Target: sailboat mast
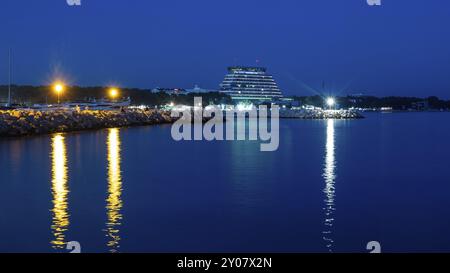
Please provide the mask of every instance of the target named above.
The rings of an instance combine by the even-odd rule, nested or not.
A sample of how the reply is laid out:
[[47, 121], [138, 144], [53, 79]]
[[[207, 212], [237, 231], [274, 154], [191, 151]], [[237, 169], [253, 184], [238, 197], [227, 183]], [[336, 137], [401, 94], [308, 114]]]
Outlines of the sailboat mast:
[[11, 57], [12, 59], [11, 54], [11, 49], [9, 49], [9, 75], [8, 92], [8, 106], [11, 106], [11, 89], [12, 75], [11, 68], [12, 64], [11, 64], [12, 62]]

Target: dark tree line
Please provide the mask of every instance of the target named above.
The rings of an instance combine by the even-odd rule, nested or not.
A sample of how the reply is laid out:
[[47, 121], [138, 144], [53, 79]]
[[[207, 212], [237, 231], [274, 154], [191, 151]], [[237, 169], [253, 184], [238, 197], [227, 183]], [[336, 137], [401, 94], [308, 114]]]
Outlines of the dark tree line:
[[[153, 93], [150, 90], [125, 88], [120, 90], [120, 97], [125, 98], [130, 97], [133, 105], [164, 105], [172, 102], [176, 104], [192, 105], [194, 101], [194, 96], [201, 96], [203, 100], [203, 105], [214, 104], [232, 104], [231, 98], [227, 95], [219, 92], [201, 93], [190, 93], [186, 95], [171, 95], [163, 92]], [[450, 101], [441, 100], [437, 97], [433, 96], [427, 98], [407, 97], [396, 97], [352, 96], [336, 97], [339, 107], [346, 108], [352, 107], [361, 108], [372, 108], [391, 107], [397, 110], [405, 110], [411, 108], [417, 103], [421, 103], [426, 102], [429, 108], [436, 109], [450, 109]], [[12, 86], [12, 93], [13, 103], [25, 105], [53, 103], [57, 103], [57, 96], [53, 91], [51, 86]], [[91, 99], [100, 99], [108, 97], [108, 88], [104, 87], [88, 87], [70, 86], [61, 97], [61, 101], [87, 101]], [[303, 105], [311, 105], [324, 108], [325, 100], [323, 96], [315, 95], [317, 96], [292, 96], [293, 99]], [[6, 102], [8, 94], [8, 86], [0, 86], [0, 102]]]
[[[348, 96], [344, 97], [337, 97], [336, 101], [339, 106], [343, 108], [348, 108], [352, 107], [359, 108], [372, 108], [391, 107], [396, 110], [404, 110], [416, 107], [416, 103], [427, 103], [428, 107], [432, 109], [443, 109], [447, 110], [450, 109], [450, 101], [441, 100], [437, 97], [433, 96], [425, 98], [411, 97], [397, 97], [393, 96], [387, 97], [363, 96]], [[321, 96], [317, 95], [315, 96], [294, 96], [293, 99], [299, 102], [303, 105], [312, 105], [318, 107], [323, 107], [325, 103], [325, 98]]]
[[[219, 92], [199, 93], [191, 93], [184, 95], [173, 95], [161, 92], [153, 94], [150, 90], [125, 88], [120, 90], [120, 98], [130, 98], [133, 105], [161, 105], [168, 104], [172, 102], [176, 104], [193, 105], [195, 96], [202, 97], [203, 105], [214, 104], [227, 104], [231, 103], [231, 98], [227, 95]], [[51, 86], [12, 86], [12, 99], [14, 104], [29, 105], [36, 104], [57, 103], [57, 95], [53, 91]], [[74, 101], [78, 102], [108, 98], [108, 88], [104, 87], [86, 87], [72, 86], [66, 88], [65, 92], [61, 95], [61, 101]], [[8, 95], [8, 86], [0, 86], [0, 102], [6, 102]]]

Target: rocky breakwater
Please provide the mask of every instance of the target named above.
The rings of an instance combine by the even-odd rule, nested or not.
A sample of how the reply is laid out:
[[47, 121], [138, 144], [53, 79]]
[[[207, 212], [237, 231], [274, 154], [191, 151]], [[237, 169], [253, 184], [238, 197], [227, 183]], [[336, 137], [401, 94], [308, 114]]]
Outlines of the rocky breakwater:
[[105, 128], [158, 124], [173, 123], [176, 119], [171, 117], [169, 111], [153, 110], [128, 110], [124, 111], [114, 110], [84, 110], [80, 111], [74, 110], [50, 110], [46, 111], [26, 110], [11, 110], [7, 111], [0, 111], [0, 136], [19, 136], [60, 132], [64, 132]]
[[280, 111], [280, 118], [286, 118], [309, 119], [358, 119], [365, 118], [358, 111], [352, 110], [333, 110], [311, 109], [306, 109], [296, 110], [284, 109]]

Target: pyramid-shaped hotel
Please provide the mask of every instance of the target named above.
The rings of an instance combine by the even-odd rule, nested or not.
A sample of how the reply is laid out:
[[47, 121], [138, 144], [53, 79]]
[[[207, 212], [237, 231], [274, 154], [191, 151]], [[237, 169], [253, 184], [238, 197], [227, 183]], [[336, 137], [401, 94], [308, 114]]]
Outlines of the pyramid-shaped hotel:
[[237, 66], [228, 68], [228, 73], [220, 86], [220, 92], [226, 93], [235, 101], [267, 102], [275, 101], [283, 97], [281, 91], [273, 78], [273, 76], [267, 73], [267, 69], [263, 67], [250, 67]]

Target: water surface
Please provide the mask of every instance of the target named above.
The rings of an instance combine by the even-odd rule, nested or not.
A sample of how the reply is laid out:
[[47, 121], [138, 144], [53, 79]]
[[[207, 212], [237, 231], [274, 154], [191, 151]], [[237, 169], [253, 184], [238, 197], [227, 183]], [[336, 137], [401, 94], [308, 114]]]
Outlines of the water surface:
[[103, 130], [0, 140], [0, 252], [64, 252], [67, 241], [79, 241], [83, 252], [366, 252], [366, 243], [374, 240], [382, 243], [382, 250], [387, 252], [450, 251], [450, 141], [450, 113], [397, 113], [393, 114], [369, 114], [365, 120], [281, 120], [279, 151], [266, 153], [260, 151], [260, 143], [250, 141], [206, 142], [174, 142], [170, 135], [170, 126], [154, 126]]

